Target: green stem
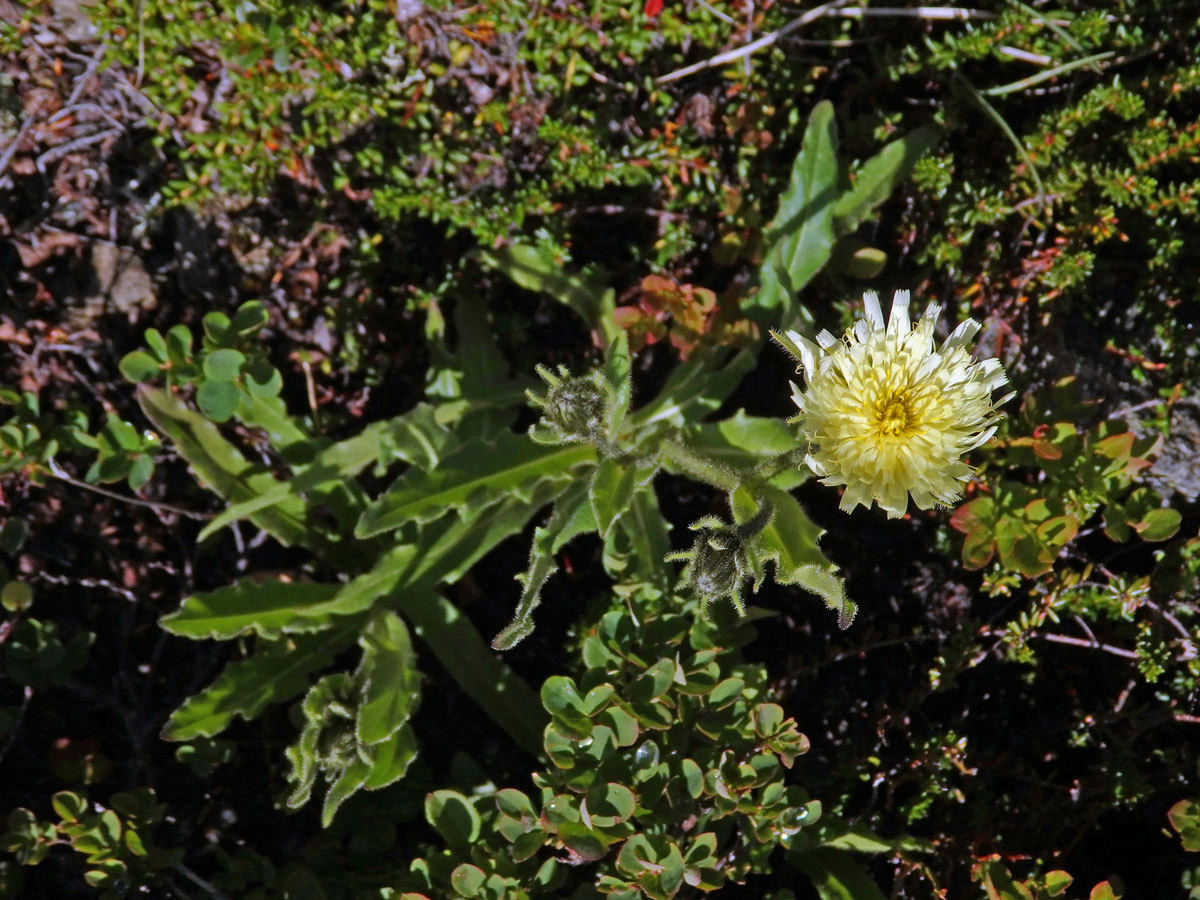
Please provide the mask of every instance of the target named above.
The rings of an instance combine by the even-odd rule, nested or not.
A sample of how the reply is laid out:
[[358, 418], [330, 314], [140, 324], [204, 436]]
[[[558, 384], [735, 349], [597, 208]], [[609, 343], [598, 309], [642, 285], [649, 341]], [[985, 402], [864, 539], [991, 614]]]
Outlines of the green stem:
[[742, 485], [748, 478], [748, 473], [737, 472], [722, 462], [674, 440], [669, 439], [661, 441], [660, 450], [663, 457], [686, 475], [723, 491], [732, 492]]
[[786, 469], [803, 467], [803, 459], [807, 449], [804, 445], [789, 450], [773, 458], [764, 461], [755, 467], [749, 480], [753, 483], [765, 483]]

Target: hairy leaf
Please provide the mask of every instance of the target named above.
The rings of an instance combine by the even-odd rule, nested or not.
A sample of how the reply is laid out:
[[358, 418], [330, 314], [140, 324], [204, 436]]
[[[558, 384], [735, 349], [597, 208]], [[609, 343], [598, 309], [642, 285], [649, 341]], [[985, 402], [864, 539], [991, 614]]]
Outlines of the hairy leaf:
[[356, 729], [358, 738], [362, 743], [377, 744], [390, 738], [406, 724], [420, 696], [420, 678], [407, 626], [395, 613], [386, 612], [373, 620], [358, 640], [364, 653], [360, 670], [362, 678], [362, 700], [357, 710]]
[[677, 366], [669, 375], [666, 383], [657, 396], [630, 416], [630, 421], [641, 429], [658, 425], [680, 428], [717, 410], [728, 396], [735, 390], [742, 380], [756, 365], [755, 355], [747, 350], [736, 354], [723, 368], [714, 371], [711, 365], [696, 358]]
[[622, 330], [610, 344], [606, 355], [603, 373], [604, 380], [609, 389], [611, 402], [608, 411], [607, 431], [612, 436], [617, 435], [629, 410], [632, 398], [631, 362], [627, 334]]
[[503, 431], [492, 442], [471, 441], [448, 456], [433, 470], [410, 469], [365, 511], [356, 528], [356, 536], [369, 537], [410, 522], [429, 522], [454, 509], [466, 520], [470, 520], [496, 501], [509, 496], [526, 497], [542, 478], [568, 473], [573, 466], [593, 461], [596, 453], [590, 445], [548, 446], [536, 444], [527, 437]]
[[809, 850], [801, 853], [790, 853], [787, 858], [789, 863], [810, 877], [821, 900], [885, 900], [885, 896], [866, 870], [854, 858], [848, 851], [826, 847]]
[[[796, 449], [799, 445], [794, 428], [780, 419], [748, 416], [740, 408], [735, 415], [719, 422], [691, 426], [686, 433], [689, 446], [734, 468], [747, 469], [772, 461]], [[775, 487], [787, 490], [804, 481], [807, 476], [807, 470], [785, 462], [769, 479]]]
[[361, 626], [360, 620], [353, 620], [338, 628], [318, 635], [300, 635], [293, 638], [261, 642], [253, 654], [245, 659], [230, 663], [210, 686], [189, 698], [173, 713], [164, 727], [162, 737], [167, 740], [182, 741], [198, 737], [212, 737], [227, 728], [235, 715], [253, 720], [270, 704], [287, 701], [308, 689], [310, 673], [330, 665], [338, 652], [353, 641]]
[[605, 536], [620, 516], [629, 508], [636, 485], [637, 470], [633, 464], [619, 462], [613, 459], [604, 459], [597, 466], [593, 473], [589, 495], [598, 531], [601, 536]]
[[561, 547], [578, 534], [597, 530], [597, 522], [589, 499], [587, 484], [577, 483], [559, 498], [546, 525], [535, 530], [530, 555], [530, 563], [525, 573], [517, 578], [523, 583], [523, 590], [512, 622], [496, 636], [491, 645], [495, 650], [508, 650], [532, 633], [534, 627], [532, 613], [540, 603], [540, 593], [549, 577], [558, 569], [553, 557]]
[[653, 482], [639, 489], [633, 497], [628, 513], [618, 521], [615, 533], [610, 533], [610, 538], [617, 536], [619, 540], [606, 542], [606, 555], [611, 559], [618, 545], [622, 548], [623, 582], [647, 582], [663, 593], [670, 591], [671, 581], [669, 570], [663, 559], [670, 553], [669, 524], [663, 516], [658, 503]]
[[496, 657], [473, 624], [449, 601], [433, 590], [413, 588], [399, 598], [398, 608], [464, 692], [521, 747], [535, 755], [540, 755], [546, 718], [536, 693], [508, 666]]
[[[774, 579], [779, 583], [800, 586], [820, 596], [828, 608], [838, 614], [838, 628], [848, 628], [854, 617], [857, 606], [845, 596], [844, 583], [836, 568], [819, 549], [818, 542], [823, 530], [808, 519], [796, 499], [786, 492], [766, 485], [758, 490], [774, 509], [772, 521], [749, 543], [760, 564], [771, 559], [775, 564]], [[741, 487], [730, 497], [735, 519], [740, 522], [750, 519], [759, 507], [752, 493]], [[755, 591], [758, 587], [760, 573], [756, 576]]]
[[370, 425], [354, 437], [329, 446], [318, 452], [311, 462], [299, 468], [294, 477], [285, 482], [278, 482], [254, 498], [232, 505], [204, 528], [197, 539], [202, 540], [231, 523], [332, 482], [344, 482], [356, 476], [368, 466], [377, 463], [384, 465], [399, 460], [428, 469], [436, 466], [446, 448], [454, 443], [451, 433], [435, 421], [433, 407], [423, 404], [403, 415]]
[[487, 264], [503, 272], [517, 284], [527, 290], [548, 294], [569, 307], [581, 316], [591, 329], [594, 335], [603, 339], [606, 343], [615, 340], [620, 331], [613, 318], [615, 292], [591, 280], [565, 272], [562, 265], [544, 250], [530, 245], [511, 244], [500, 248], [481, 251], [480, 258]]
[[316, 631], [328, 627], [331, 621], [330, 615], [305, 616], [305, 608], [323, 605], [333, 597], [342, 585], [308, 582], [256, 581], [244, 580], [211, 592], [193, 595], [185, 599], [178, 610], [160, 619], [160, 625], [171, 633], [195, 639], [229, 639], [250, 630], [265, 638], [276, 638], [285, 633]]
[[418, 747], [415, 734], [411, 726], [406, 724], [393, 735], [380, 744], [374, 745], [375, 754], [366, 780], [362, 786], [368, 790], [374, 790], [388, 786], [403, 777], [418, 754]]
[[371, 765], [363, 760], [357, 760], [344, 769], [329, 788], [326, 794], [322, 809], [321, 818], [322, 828], [328, 828], [341, 805], [351, 796], [364, 786], [371, 772]]
[[[271, 475], [250, 464], [240, 452], [222, 436], [215, 425], [198, 412], [190, 409], [166, 391], [142, 385], [136, 394], [143, 411], [158, 429], [170, 437], [178, 450], [206, 486], [227, 501], [235, 503], [255, 499], [279, 484]], [[291, 497], [271, 507], [254, 512], [249, 519], [285, 544], [298, 544], [317, 551], [327, 543], [309, 529], [305, 521], [305, 504], [301, 498]]]

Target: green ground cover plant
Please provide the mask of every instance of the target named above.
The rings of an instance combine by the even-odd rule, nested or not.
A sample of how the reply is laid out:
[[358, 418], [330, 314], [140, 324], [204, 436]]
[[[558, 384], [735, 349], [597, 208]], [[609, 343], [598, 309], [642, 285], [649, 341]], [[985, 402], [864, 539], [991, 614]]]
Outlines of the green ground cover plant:
[[1200, 897], [1196, 729], [1200, 724], [1200, 422], [1195, 255], [1200, 16], [1185, 3], [990, 2], [967, 6], [681, 2], [422, 3], [403, 0], [0, 3], [0, 517], [0, 815], [0, 897], [434, 898], [989, 898]]

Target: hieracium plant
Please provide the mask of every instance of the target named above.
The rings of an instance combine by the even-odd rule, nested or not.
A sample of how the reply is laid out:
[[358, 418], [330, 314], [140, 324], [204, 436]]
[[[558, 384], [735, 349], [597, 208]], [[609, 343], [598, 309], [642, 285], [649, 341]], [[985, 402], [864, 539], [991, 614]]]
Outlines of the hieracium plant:
[[[250, 578], [188, 597], [161, 625], [183, 638], [244, 641], [245, 651], [170, 716], [163, 736], [180, 741], [214, 738], [240, 717], [250, 719], [308, 692], [299, 739], [287, 753], [297, 807], [324, 781], [324, 824], [350, 796], [401, 780], [421, 749], [410, 720], [418, 711], [421, 685], [410, 629], [470, 698], [520, 746], [541, 753], [545, 726], [535, 692], [489, 646], [447, 594], [494, 546], [536, 524], [513, 620], [490, 644], [506, 651], [533, 632], [535, 610], [566, 543], [584, 534], [597, 535], [603, 568], [636, 617], [679, 610], [689, 594], [707, 606], [727, 599], [744, 614], [743, 592], [766, 580], [814, 592], [847, 628], [856, 613], [837, 568], [820, 549], [821, 528], [810, 520], [791, 491], [812, 473], [845, 491], [844, 508], [877, 502], [890, 514], [955, 501], [970, 471], [962, 457], [989, 436], [996, 413], [991, 393], [1006, 380], [997, 361], [972, 361], [968, 344], [979, 326], [967, 321], [935, 349], [936, 306], [913, 327], [906, 294], [898, 294], [886, 327], [875, 296], [866, 296], [866, 316], [839, 342], [824, 331], [812, 343], [800, 334], [812, 321], [797, 299], [845, 235], [850, 235], [905, 177], [937, 134], [929, 129], [901, 136], [861, 165], [851, 185], [839, 160], [833, 107], [825, 101], [814, 106], [774, 222], [765, 232], [759, 286], [738, 307], [757, 333], [790, 324], [775, 336], [801, 363], [807, 389], [793, 391], [801, 410], [795, 421], [744, 414], [711, 420], [757, 363], [756, 349], [706, 342], [673, 370], [655, 392], [635, 407], [631, 345], [616, 316], [616, 291], [597, 274], [576, 274], [535, 246], [516, 243], [478, 254], [479, 263], [503, 272], [523, 288], [554, 297], [583, 318], [604, 358], [590, 374], [540, 368], [541, 387], [526, 373], [510, 374], [481, 294], [456, 297], [453, 326], [432, 315], [425, 333], [431, 344], [426, 397], [409, 410], [335, 443], [284, 404], [281, 375], [264, 358], [256, 336], [268, 324], [261, 304], [205, 315], [199, 343], [185, 326], [145, 335], [150, 352], [134, 351], [121, 361], [146, 416], [227, 507], [200, 532], [200, 541], [245, 521], [306, 555], [302, 577]], [[675, 546], [655, 488], [662, 473], [690, 478], [725, 494], [729, 512], [695, 521], [690, 547]], [[543, 414], [528, 434], [510, 428], [515, 410], [527, 397]], [[235, 428], [261, 435], [260, 455], [248, 457], [225, 432]], [[391, 473], [394, 480], [380, 493], [370, 487]], [[681, 576], [666, 561], [685, 560]]]
[[[612, 387], [600, 373], [578, 378], [538, 368], [549, 389], [544, 396], [528, 395], [544, 416], [530, 432], [535, 441], [552, 444], [591, 443], [600, 461], [592, 490], [612, 482], [647, 483], [660, 467], [674, 468], [729, 493], [733, 524], [709, 515], [690, 526], [697, 535], [690, 549], [670, 554], [667, 558], [686, 560], [685, 581], [705, 601], [728, 598], [744, 614], [741, 592], [748, 577], [759, 587], [767, 561], [776, 560], [776, 576], [818, 592], [838, 610], [840, 627], [848, 626], [854, 607], [842, 597], [830, 571], [812, 568], [790, 573], [779, 563], [787, 533], [800, 521], [792, 499], [775, 480], [797, 466], [820, 477], [824, 484], [843, 487], [842, 510], [877, 504], [892, 518], [906, 513], [910, 499], [921, 509], [956, 503], [972, 470], [962, 457], [992, 437], [999, 414], [994, 392], [1008, 381], [998, 359], [975, 360], [968, 350], [980, 324], [968, 318], [938, 346], [933, 338], [941, 307], [933, 302], [915, 324], [909, 318], [909, 292], [896, 291], [886, 324], [875, 292], [864, 294], [864, 314], [840, 340], [822, 330], [813, 342], [795, 330], [770, 333], [800, 363], [807, 389], [792, 384], [792, 397], [801, 412], [788, 422], [799, 426], [799, 441], [751, 467], [740, 468], [689, 440], [686, 431], [670, 431], [645, 438], [625, 426]], [[532, 607], [527, 597], [512, 625], [493, 644], [506, 649], [530, 632]], [[601, 480], [599, 473], [607, 465], [621, 473]], [[560, 544], [568, 538], [561, 527], [553, 529]], [[595, 528], [596, 508], [587, 523]], [[564, 527], [581, 527], [579, 518]]]

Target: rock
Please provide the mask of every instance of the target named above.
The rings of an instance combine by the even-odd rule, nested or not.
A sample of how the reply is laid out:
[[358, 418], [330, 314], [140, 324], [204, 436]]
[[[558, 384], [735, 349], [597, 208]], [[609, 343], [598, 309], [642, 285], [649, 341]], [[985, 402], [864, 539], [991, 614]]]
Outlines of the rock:
[[1170, 432], [1160, 455], [1146, 475], [1146, 481], [1168, 500], [1173, 493], [1178, 493], [1190, 503], [1200, 499], [1200, 399], [1193, 397], [1184, 397], [1173, 406], [1170, 424]]
[[108, 307], [128, 315], [139, 309], [153, 308], [158, 302], [153, 282], [137, 252], [133, 249], [98, 240], [91, 245], [91, 260], [95, 281], [95, 288]]

